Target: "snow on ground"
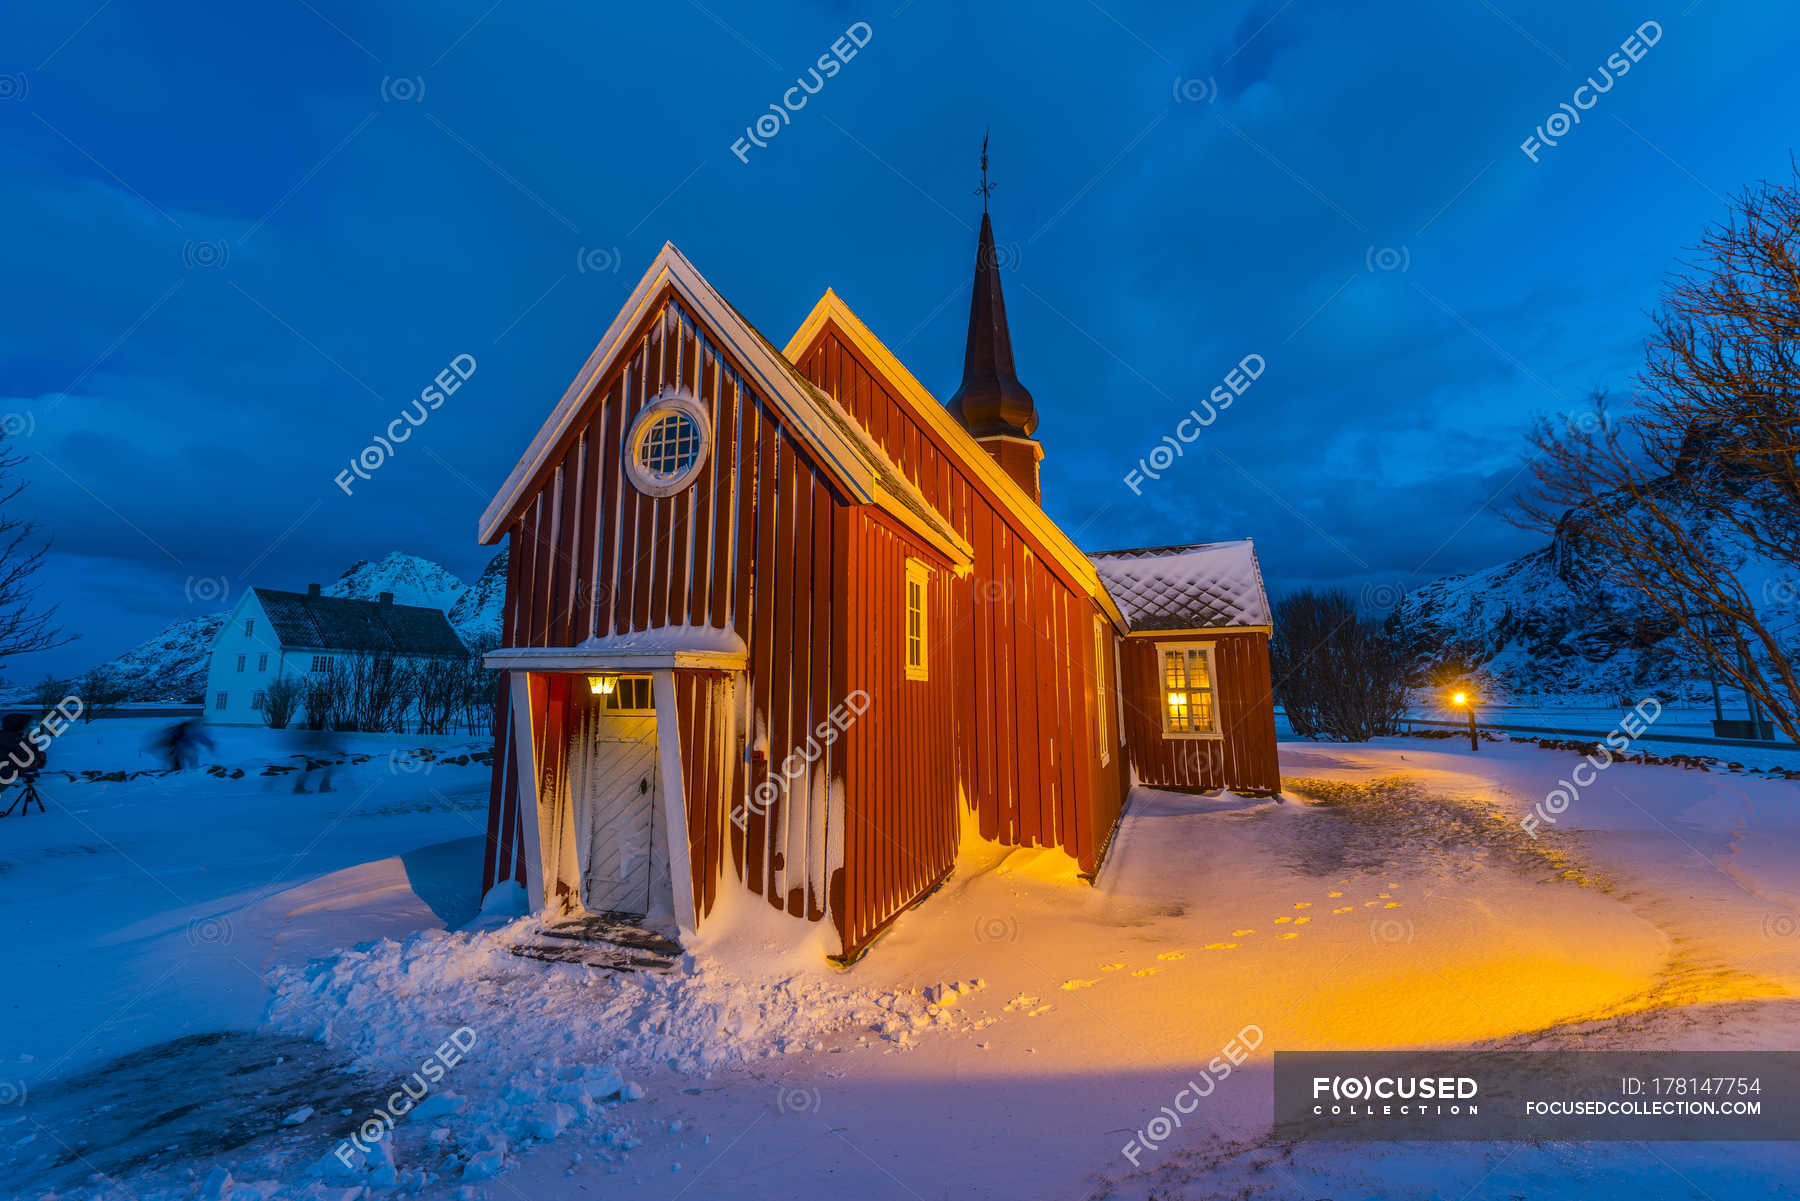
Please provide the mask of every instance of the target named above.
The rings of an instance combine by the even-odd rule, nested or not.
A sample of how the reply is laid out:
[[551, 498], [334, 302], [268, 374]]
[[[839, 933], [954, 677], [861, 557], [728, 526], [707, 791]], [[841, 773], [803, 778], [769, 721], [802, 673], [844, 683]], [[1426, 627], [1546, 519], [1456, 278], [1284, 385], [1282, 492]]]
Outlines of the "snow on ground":
[[[71, 1064], [100, 1054], [64, 1054], [86, 1024], [163, 972], [157, 1021], [109, 1020], [92, 1039], [111, 1055], [185, 1032], [235, 1026], [250, 1043], [156, 1051], [204, 1081], [256, 1060], [267, 1087], [249, 1112], [315, 1113], [249, 1143], [177, 1132], [160, 1158], [128, 1157], [130, 1195], [274, 1197], [307, 1196], [352, 1180], [385, 1195], [464, 1198], [641, 1197], [1072, 1198], [1791, 1197], [1796, 1154], [1783, 1144], [1272, 1144], [1268, 1134], [1273, 1050], [1447, 1045], [1790, 1048], [1800, 1001], [1800, 793], [1788, 782], [1619, 762], [1532, 836], [1519, 822], [1580, 760], [1571, 752], [1398, 738], [1357, 746], [1282, 745], [1286, 797], [1278, 801], [1136, 791], [1100, 879], [1087, 885], [1060, 854], [967, 845], [957, 872], [848, 972], [829, 968], [815, 952], [773, 949], [773, 914], [746, 898], [670, 976], [612, 974], [508, 954], [525, 923], [469, 919], [473, 898], [445, 901], [455, 841], [485, 802], [485, 769], [444, 767], [410, 774], [373, 759], [355, 770], [386, 779], [351, 813], [240, 780], [128, 781], [138, 795], [68, 801], [147, 868], [205, 864], [231, 878], [173, 876], [183, 896], [163, 894], [109, 849], [52, 856], [50, 832], [1, 823], [0, 902], [66, 939], [61, 953], [18, 946], [34, 995], [11, 1037]], [[327, 1125], [354, 1123], [460, 1031], [469, 1051], [444, 1072], [431, 1109], [400, 1119], [356, 1178], [312, 1180]], [[1122, 1148], [1235, 1038], [1257, 1047], [1168, 1141], [1128, 1158]], [[50, 1083], [0, 1124], [0, 1167], [34, 1117], [76, 1100]], [[177, 843], [166, 810], [200, 817], [202, 855]], [[134, 979], [97, 1007], [81, 991], [124, 966]], [[188, 933], [206, 921], [230, 924], [229, 954]], [[104, 1078], [139, 1080], [155, 1067], [127, 1061]], [[409, 836], [434, 862], [404, 871]], [[106, 1098], [120, 1111], [145, 1107], [141, 1091]], [[222, 861], [255, 857], [267, 884]], [[243, 1018], [252, 995], [269, 1006], [262, 1025]], [[186, 1102], [197, 1085], [176, 1075], [164, 1085]], [[0, 1079], [30, 1071], [14, 1057]]]

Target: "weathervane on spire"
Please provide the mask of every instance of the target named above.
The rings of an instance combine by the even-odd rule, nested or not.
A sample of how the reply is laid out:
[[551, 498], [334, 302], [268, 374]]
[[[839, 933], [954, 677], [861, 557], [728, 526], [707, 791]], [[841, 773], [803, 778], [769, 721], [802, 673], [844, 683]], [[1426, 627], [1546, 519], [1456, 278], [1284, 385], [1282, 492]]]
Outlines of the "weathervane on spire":
[[983, 197], [983, 205], [984, 215], [988, 210], [988, 198], [996, 185], [988, 180], [988, 147], [989, 131], [984, 129], [984, 138], [980, 162], [982, 176], [980, 185], [974, 193]]

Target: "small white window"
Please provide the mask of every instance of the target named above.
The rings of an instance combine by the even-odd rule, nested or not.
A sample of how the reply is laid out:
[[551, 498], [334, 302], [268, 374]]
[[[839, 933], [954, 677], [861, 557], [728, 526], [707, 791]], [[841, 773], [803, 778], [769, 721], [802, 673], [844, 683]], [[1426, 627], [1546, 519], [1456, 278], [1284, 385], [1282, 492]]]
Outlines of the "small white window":
[[262, 690], [253, 691], [252, 708], [258, 711], [264, 710], [266, 703], [266, 692]]
[[904, 589], [905, 635], [905, 678], [909, 680], [924, 680], [928, 678], [928, 631], [927, 612], [929, 568], [922, 560], [909, 559], [906, 564]]
[[328, 671], [331, 666], [331, 658], [327, 655], [314, 655], [312, 659], [311, 672], [316, 673], [322, 673]]
[[228, 700], [228, 693], [221, 691], [216, 694], [215, 707], [216, 710], [222, 710], [226, 709]]
[[246, 656], [241, 654], [236, 657], [236, 671], [241, 672], [245, 671]]
[[267, 670], [269, 657], [267, 653], [259, 654], [258, 671], [262, 672]]
[[1108, 680], [1106, 669], [1106, 623], [1104, 618], [1096, 616], [1094, 620], [1094, 653], [1091, 670], [1094, 686], [1095, 708], [1100, 761], [1103, 766], [1110, 762], [1110, 748]]
[[1161, 668], [1163, 730], [1164, 736], [1180, 738], [1205, 738], [1220, 737], [1216, 699], [1216, 678], [1213, 665], [1213, 645], [1209, 643], [1159, 644], [1157, 650]]
[[611, 692], [604, 694], [601, 707], [606, 711], [624, 714], [648, 714], [654, 712], [654, 706], [651, 676], [622, 676], [617, 679]]
[[710, 442], [710, 423], [706, 410], [686, 393], [665, 393], [649, 403], [635, 420], [627, 438], [627, 468], [632, 482], [642, 494], [657, 497], [674, 495], [692, 485], [704, 466]]
[[254, 626], [254, 619], [246, 619], [244, 625], [244, 635], [247, 637], [252, 635]]

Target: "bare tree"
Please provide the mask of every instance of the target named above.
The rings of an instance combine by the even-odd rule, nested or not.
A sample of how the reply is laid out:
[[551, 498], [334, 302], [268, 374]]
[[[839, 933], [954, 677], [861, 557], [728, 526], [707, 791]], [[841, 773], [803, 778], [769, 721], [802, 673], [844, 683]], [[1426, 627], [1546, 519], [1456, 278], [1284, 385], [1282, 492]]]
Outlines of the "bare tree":
[[83, 720], [90, 723], [95, 719], [111, 715], [127, 695], [127, 689], [98, 666], [89, 670], [80, 680], [77, 690], [83, 706]]
[[60, 678], [48, 673], [33, 687], [32, 697], [36, 708], [41, 712], [46, 712], [57, 705], [74, 691], [74, 684], [71, 680]]
[[337, 703], [332, 724], [334, 728], [370, 732], [402, 731], [407, 711], [409, 669], [389, 651], [375, 651], [335, 656], [328, 674], [332, 676]]
[[[1635, 596], [1678, 639], [1688, 659], [1740, 688], [1763, 706], [1788, 737], [1800, 741], [1800, 654], [1791, 595], [1800, 585], [1800, 254], [1800, 192], [1793, 184], [1762, 183], [1737, 196], [1725, 221], [1707, 230], [1693, 256], [1669, 280], [1649, 338], [1636, 409], [1623, 417], [1610, 411], [1604, 393], [1596, 394], [1589, 419], [1565, 423], [1540, 422], [1530, 433], [1532, 485], [1520, 500], [1518, 524], [1554, 534], [1586, 551], [1583, 559], [1600, 577]], [[1753, 556], [1776, 564], [1789, 578], [1759, 581], [1743, 570]]]
[[1351, 597], [1344, 590], [1304, 590], [1285, 597], [1275, 606], [1271, 653], [1275, 691], [1296, 736], [1355, 742], [1396, 732], [1406, 706], [1407, 661], [1401, 638], [1377, 618], [1359, 614]]
[[336, 721], [340, 716], [341, 705], [337, 676], [330, 670], [313, 671], [307, 675], [303, 687], [303, 698], [306, 728], [315, 731], [336, 727]]
[[18, 468], [25, 462], [25, 456], [13, 453], [4, 438], [0, 436], [0, 664], [13, 655], [65, 645], [71, 640], [55, 623], [55, 606], [38, 606], [34, 578], [49, 551], [48, 541], [40, 537], [37, 523], [19, 516], [17, 500], [29, 484], [16, 478]]
[[290, 674], [282, 674], [272, 681], [264, 691], [262, 711], [268, 726], [273, 729], [284, 729], [289, 725], [303, 701], [306, 689], [300, 678]]

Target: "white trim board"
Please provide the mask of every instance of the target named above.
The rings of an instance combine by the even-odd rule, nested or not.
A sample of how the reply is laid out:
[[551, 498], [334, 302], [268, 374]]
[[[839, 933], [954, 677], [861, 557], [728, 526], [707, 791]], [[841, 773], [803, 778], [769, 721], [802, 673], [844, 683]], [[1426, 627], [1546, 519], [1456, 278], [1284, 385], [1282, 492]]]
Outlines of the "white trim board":
[[828, 288], [782, 351], [790, 362], [814, 341], [828, 320], [894, 385], [896, 391], [919, 418], [944, 440], [959, 463], [997, 495], [1008, 512], [1047, 548], [1060, 566], [1084, 587], [1121, 632], [1127, 629], [1127, 621], [1103, 584], [1093, 563], [927, 389], [923, 386], [834, 291]]
[[[490, 546], [500, 537], [554, 451], [579, 419], [597, 384], [631, 347], [630, 337], [666, 288], [680, 298], [723, 352], [744, 369], [751, 389], [775, 410], [855, 503], [876, 503], [954, 561], [972, 559], [972, 551], [943, 516], [931, 507], [836, 401], [812, 386], [723, 298], [672, 243], [665, 243], [584, 365], [477, 523], [479, 543]], [[884, 467], [898, 488], [912, 492], [918, 509], [895, 496], [883, 482]], [[821, 405], [835, 409], [836, 413], [821, 412]]]

